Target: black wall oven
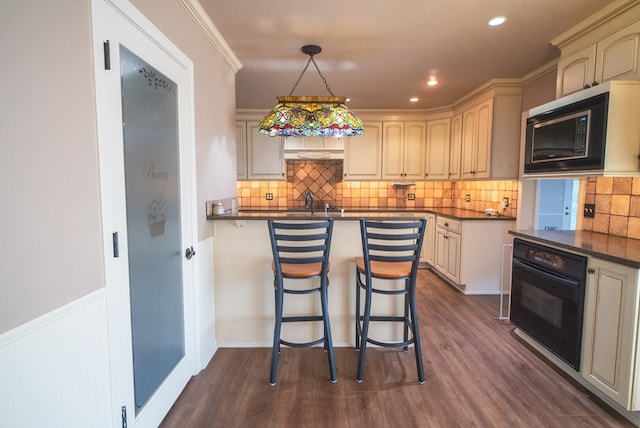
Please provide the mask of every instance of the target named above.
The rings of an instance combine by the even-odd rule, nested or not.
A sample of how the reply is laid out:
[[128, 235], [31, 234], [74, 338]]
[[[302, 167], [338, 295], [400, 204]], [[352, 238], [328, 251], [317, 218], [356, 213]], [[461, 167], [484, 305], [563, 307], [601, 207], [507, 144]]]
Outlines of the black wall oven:
[[576, 370], [580, 370], [580, 360], [587, 261], [585, 257], [515, 238], [513, 246], [511, 303], [511, 321], [522, 330]]

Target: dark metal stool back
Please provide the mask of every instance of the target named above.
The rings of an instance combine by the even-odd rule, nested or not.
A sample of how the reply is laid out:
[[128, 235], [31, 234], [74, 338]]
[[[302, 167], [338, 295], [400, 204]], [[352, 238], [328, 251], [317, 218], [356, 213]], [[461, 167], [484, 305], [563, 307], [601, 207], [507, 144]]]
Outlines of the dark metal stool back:
[[[268, 226], [273, 256], [273, 261], [275, 300], [275, 321], [270, 378], [270, 385], [275, 385], [277, 373], [278, 359], [281, 345], [292, 347], [309, 347], [323, 343], [324, 349], [328, 355], [330, 378], [333, 383], [337, 380], [329, 316], [327, 291], [328, 285], [329, 257], [333, 226], [333, 218], [327, 218], [326, 220], [309, 222], [280, 222], [273, 220], [268, 220]], [[321, 315], [283, 316], [284, 294], [311, 294], [319, 293], [320, 297]], [[281, 334], [282, 322], [308, 322], [320, 320], [323, 324], [323, 337], [309, 342], [293, 342], [282, 339]], [[319, 277], [319, 284], [315, 284], [308, 288], [286, 288], [284, 279], [309, 279]]]
[[[362, 383], [367, 342], [384, 347], [401, 347], [406, 351], [410, 343], [414, 345], [416, 363], [419, 383], [424, 383], [424, 374], [415, 297], [418, 263], [424, 237], [426, 221], [423, 217], [421, 220], [398, 222], [384, 222], [360, 220], [363, 253], [363, 257], [356, 257], [356, 347], [359, 351], [359, 357], [356, 380]], [[371, 315], [373, 294], [404, 296], [404, 315]], [[370, 322], [390, 322], [403, 323], [403, 340], [394, 342], [378, 340], [369, 337]], [[404, 288], [400, 289], [383, 288], [374, 284], [374, 279], [378, 281], [385, 280], [404, 280]], [[361, 312], [361, 294], [364, 290], [364, 308]]]

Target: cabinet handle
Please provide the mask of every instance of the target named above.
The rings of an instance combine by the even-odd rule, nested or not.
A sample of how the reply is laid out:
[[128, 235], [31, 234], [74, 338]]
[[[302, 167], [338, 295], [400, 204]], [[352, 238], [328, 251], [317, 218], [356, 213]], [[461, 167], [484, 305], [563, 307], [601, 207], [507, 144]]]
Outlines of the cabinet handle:
[[591, 268], [588, 268], [587, 271], [588, 274], [593, 274], [595, 273], [595, 269]]
[[587, 89], [591, 87], [589, 84], [585, 84], [583, 87], [583, 89]]
[[593, 81], [595, 82], [592, 82], [591, 86], [594, 87], [592, 86], [597, 86], [599, 83], [597, 81]]
[[447, 222], [446, 222], [443, 224], [447, 227], [449, 227], [449, 223]]

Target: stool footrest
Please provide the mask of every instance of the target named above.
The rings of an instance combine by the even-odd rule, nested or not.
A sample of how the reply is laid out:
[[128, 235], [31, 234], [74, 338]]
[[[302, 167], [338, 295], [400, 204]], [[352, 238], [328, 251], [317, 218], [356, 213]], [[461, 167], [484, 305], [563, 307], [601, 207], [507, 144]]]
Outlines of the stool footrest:
[[317, 340], [309, 342], [290, 342], [283, 339], [280, 339], [280, 343], [285, 346], [297, 348], [308, 347], [314, 346], [319, 344], [324, 343], [325, 340], [324, 337]]
[[367, 342], [382, 347], [400, 347], [407, 348], [410, 344], [414, 344], [414, 342], [413, 338], [409, 340], [401, 342], [385, 342], [376, 340], [371, 338], [367, 338]]
[[282, 318], [282, 322], [295, 322], [314, 321], [323, 321], [323, 317], [321, 315], [317, 315], [315, 316], [287, 316]]

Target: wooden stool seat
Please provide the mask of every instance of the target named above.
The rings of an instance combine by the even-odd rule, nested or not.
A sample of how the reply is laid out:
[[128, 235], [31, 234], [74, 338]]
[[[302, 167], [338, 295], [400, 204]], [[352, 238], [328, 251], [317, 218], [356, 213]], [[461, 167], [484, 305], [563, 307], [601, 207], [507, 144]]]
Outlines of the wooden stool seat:
[[[287, 263], [282, 263], [281, 266], [282, 273], [285, 277], [296, 278], [304, 278], [316, 276], [320, 275], [322, 271], [322, 265], [321, 261], [316, 263], [295, 264]], [[272, 261], [272, 269], [275, 273], [275, 265]], [[329, 264], [327, 269], [331, 268]]]
[[[412, 264], [411, 262], [395, 262], [371, 261], [371, 270], [372, 276], [376, 277], [393, 279], [394, 278], [401, 278], [409, 276], [411, 274]], [[356, 257], [355, 260], [358, 271], [363, 272], [365, 271], [365, 263], [363, 257]]]

